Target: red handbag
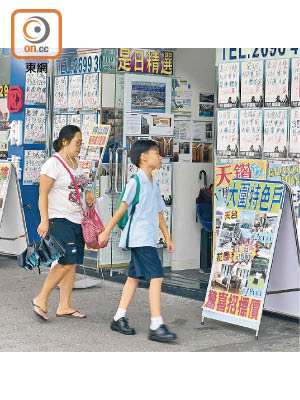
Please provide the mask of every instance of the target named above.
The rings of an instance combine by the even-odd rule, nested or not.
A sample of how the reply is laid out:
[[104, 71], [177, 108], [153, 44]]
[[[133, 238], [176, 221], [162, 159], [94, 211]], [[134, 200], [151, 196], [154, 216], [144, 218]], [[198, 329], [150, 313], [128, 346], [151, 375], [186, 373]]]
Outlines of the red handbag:
[[76, 181], [73, 175], [69, 169], [63, 161], [58, 157], [54, 155], [54, 157], [59, 160], [64, 167], [68, 172], [73, 181], [77, 198], [81, 207], [83, 214], [82, 222], [81, 223], [84, 240], [88, 249], [97, 249], [104, 248], [108, 245], [108, 240], [100, 245], [98, 241], [98, 235], [104, 231], [105, 229], [100, 217], [96, 211], [94, 206], [90, 208], [87, 212], [85, 212], [82, 205], [78, 186]]

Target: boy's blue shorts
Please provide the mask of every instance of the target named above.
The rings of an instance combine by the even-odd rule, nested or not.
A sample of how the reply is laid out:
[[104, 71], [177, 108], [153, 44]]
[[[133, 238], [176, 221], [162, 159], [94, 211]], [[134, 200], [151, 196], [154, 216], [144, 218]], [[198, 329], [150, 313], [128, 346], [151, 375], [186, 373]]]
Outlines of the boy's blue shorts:
[[150, 280], [154, 278], [163, 278], [163, 270], [161, 262], [158, 255], [157, 248], [148, 246], [143, 247], [131, 248], [131, 260], [129, 265], [128, 276], [129, 277], [138, 279], [143, 278], [147, 280]]
[[70, 221], [64, 218], [54, 218], [49, 220], [50, 224], [49, 233], [62, 245], [65, 250], [64, 256], [59, 259], [58, 262], [63, 265], [67, 265], [76, 264], [81, 265], [83, 264], [84, 250], [85, 244], [82, 232], [81, 224], [77, 224]]

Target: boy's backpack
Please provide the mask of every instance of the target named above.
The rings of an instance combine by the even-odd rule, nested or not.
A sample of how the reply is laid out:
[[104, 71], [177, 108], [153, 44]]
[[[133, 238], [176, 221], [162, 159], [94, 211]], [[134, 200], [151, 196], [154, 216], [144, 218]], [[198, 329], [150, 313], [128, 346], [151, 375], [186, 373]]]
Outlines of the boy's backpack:
[[[136, 193], [131, 205], [130, 219], [131, 219], [130, 223], [131, 225], [132, 218], [135, 211], [136, 206], [139, 202], [140, 187], [140, 183], [139, 179], [137, 175], [133, 175], [132, 178], [135, 179], [137, 185], [136, 186]], [[125, 213], [118, 223], [119, 228], [123, 230], [125, 227], [129, 219], [128, 208]], [[116, 208], [116, 210], [118, 210], [123, 200], [124, 195], [126, 188], [125, 186], [119, 198]], [[128, 231], [128, 237], [129, 235], [129, 229]], [[130, 230], [130, 225], [129, 228]]]

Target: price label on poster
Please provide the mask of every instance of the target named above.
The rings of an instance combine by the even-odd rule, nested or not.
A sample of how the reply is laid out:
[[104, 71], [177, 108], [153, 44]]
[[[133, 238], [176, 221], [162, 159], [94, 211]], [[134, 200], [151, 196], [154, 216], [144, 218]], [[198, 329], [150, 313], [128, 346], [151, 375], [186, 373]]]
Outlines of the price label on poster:
[[291, 106], [300, 106], [300, 58], [295, 58], [290, 62], [292, 62], [291, 81]]
[[228, 192], [225, 211], [223, 217], [205, 301], [203, 307], [203, 316], [258, 330], [261, 318], [263, 307], [274, 251], [281, 215], [285, 193], [284, 183], [279, 182], [233, 179], [230, 184]]
[[217, 155], [234, 156], [238, 156], [238, 110], [223, 110], [217, 112]]
[[68, 96], [67, 98], [68, 92], [68, 78], [65, 76], [58, 76], [54, 77], [54, 109], [67, 109], [68, 105]]
[[272, 107], [289, 106], [289, 95], [288, 91], [289, 79], [289, 59], [276, 59], [274, 60], [267, 60], [265, 67], [265, 107]]
[[24, 166], [23, 181], [23, 185], [29, 185], [38, 184], [39, 182], [40, 173], [42, 166], [45, 161], [46, 153], [44, 150], [25, 150], [24, 153]]
[[263, 107], [263, 61], [250, 61], [241, 63], [241, 107]]
[[68, 109], [70, 110], [77, 109], [81, 109], [82, 107], [82, 75], [70, 75], [68, 78]]
[[259, 158], [257, 157], [262, 157], [262, 119], [263, 115], [262, 110], [240, 110], [240, 156], [245, 156]]
[[290, 148], [289, 157], [300, 157], [300, 108], [292, 108], [290, 111]]
[[26, 72], [25, 95], [25, 104], [30, 105], [45, 105], [47, 100], [47, 73], [43, 71], [44, 72], [39, 72], [30, 70]]
[[26, 108], [25, 117], [24, 139], [24, 143], [29, 144], [42, 144], [46, 143], [46, 110], [39, 108]]
[[230, 108], [239, 106], [239, 80], [240, 70], [239, 63], [229, 63], [225, 64], [220, 64], [218, 68], [218, 108]]
[[92, 73], [90, 74], [84, 74], [83, 77], [83, 103], [82, 105], [84, 109], [94, 109], [98, 108], [100, 103], [99, 100], [99, 92], [100, 94], [99, 85], [99, 74], [97, 73]]
[[83, 142], [85, 146], [88, 144], [89, 137], [92, 127], [97, 124], [97, 114], [82, 114], [82, 122], [81, 129], [83, 138]]
[[276, 157], [287, 158], [287, 134], [288, 130], [287, 113], [287, 109], [281, 110], [271, 110], [265, 109], [264, 112], [264, 157]]

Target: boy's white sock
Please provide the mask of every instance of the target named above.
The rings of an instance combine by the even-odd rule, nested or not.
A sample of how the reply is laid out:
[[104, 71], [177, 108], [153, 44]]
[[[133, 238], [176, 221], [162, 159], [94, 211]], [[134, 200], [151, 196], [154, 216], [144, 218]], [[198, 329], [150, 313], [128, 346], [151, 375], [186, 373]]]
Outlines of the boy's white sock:
[[151, 317], [151, 321], [150, 328], [151, 330], [155, 330], [159, 328], [159, 326], [163, 324], [163, 320], [162, 316], [158, 316], [160, 317]]
[[114, 320], [117, 321], [121, 318], [124, 317], [125, 317], [126, 313], [127, 310], [119, 308], [118, 309], [116, 315], [114, 316]]

